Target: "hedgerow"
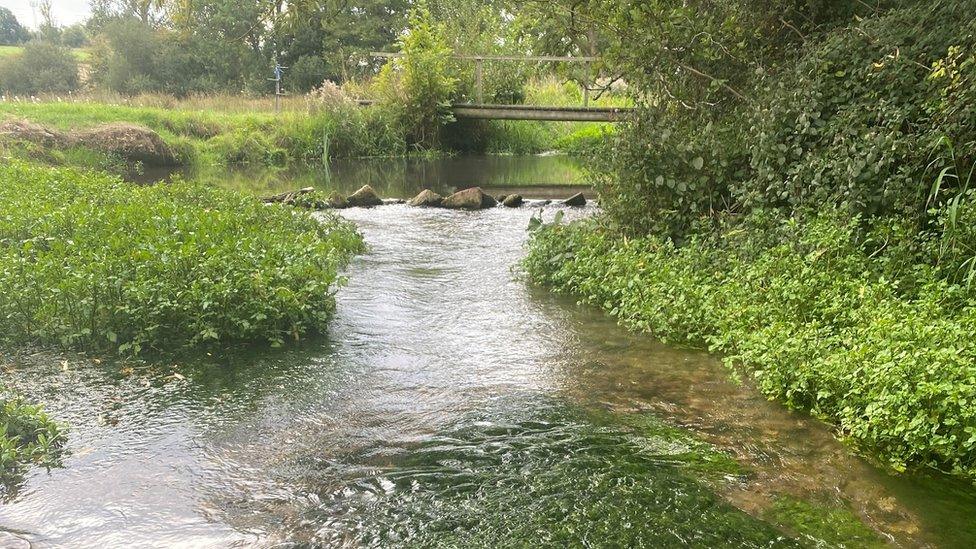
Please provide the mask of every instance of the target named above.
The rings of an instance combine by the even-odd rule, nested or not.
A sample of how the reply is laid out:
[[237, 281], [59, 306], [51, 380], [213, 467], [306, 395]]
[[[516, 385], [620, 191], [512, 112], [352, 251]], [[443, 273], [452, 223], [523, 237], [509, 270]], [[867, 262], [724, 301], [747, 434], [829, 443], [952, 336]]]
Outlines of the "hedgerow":
[[13, 163], [0, 169], [0, 338], [8, 345], [38, 344], [98, 352], [175, 352], [206, 345], [257, 342], [277, 345], [325, 330], [334, 305], [333, 293], [341, 280], [339, 269], [362, 248], [362, 239], [349, 224], [328, 213], [318, 218], [285, 206], [265, 205], [246, 195], [184, 182], [146, 187], [135, 186], [105, 175], [62, 169], [48, 169]]
[[976, 303], [966, 287], [936, 276], [918, 276], [926, 281], [907, 297], [896, 280], [886, 277], [883, 266], [871, 262], [859, 219], [825, 214], [803, 223], [792, 220], [752, 220], [749, 224], [696, 236], [679, 248], [665, 237], [626, 238], [597, 221], [566, 226], [550, 225], [536, 231], [524, 266], [530, 278], [603, 308], [629, 326], [675, 343], [705, 346], [724, 355], [726, 362], [749, 372], [764, 394], [836, 424], [841, 434], [861, 450], [880, 457], [892, 468], [933, 467], [976, 478], [976, 344]]

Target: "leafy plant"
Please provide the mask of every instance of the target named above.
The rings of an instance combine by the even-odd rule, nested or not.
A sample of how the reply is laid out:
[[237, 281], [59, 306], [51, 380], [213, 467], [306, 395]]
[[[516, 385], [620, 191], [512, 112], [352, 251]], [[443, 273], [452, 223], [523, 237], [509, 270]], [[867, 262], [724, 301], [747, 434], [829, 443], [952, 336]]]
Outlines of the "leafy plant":
[[0, 492], [15, 485], [22, 479], [26, 467], [33, 464], [49, 467], [56, 466], [66, 438], [66, 431], [64, 427], [50, 418], [40, 406], [27, 403], [21, 397], [14, 395], [4, 388], [0, 386]]
[[458, 79], [453, 75], [451, 57], [453, 52], [447, 42], [443, 25], [434, 21], [428, 8], [422, 3], [411, 13], [410, 28], [400, 41], [400, 48], [404, 57], [394, 59], [383, 68], [377, 84], [384, 102], [398, 109], [403, 125], [407, 130], [410, 143], [423, 148], [434, 148], [440, 144], [440, 127], [454, 120], [449, 105], [457, 89]]
[[599, 222], [540, 226], [534, 232], [524, 266], [530, 278], [603, 308], [629, 326], [673, 343], [705, 346], [724, 355], [727, 363], [750, 373], [763, 394], [833, 422], [842, 436], [861, 450], [878, 456], [893, 469], [932, 467], [976, 479], [976, 346], [971, 338], [976, 325], [976, 310], [970, 293], [930, 269], [919, 272], [912, 295], [905, 295], [899, 280], [887, 277], [885, 264], [874, 262], [859, 220], [840, 212], [806, 216], [807, 222], [756, 214], [746, 222], [724, 223], [715, 231], [698, 232], [680, 247], [664, 236], [629, 238]]
[[333, 307], [335, 287], [343, 282], [338, 270], [363, 247], [361, 238], [349, 224], [332, 215], [316, 218], [287, 207], [264, 205], [249, 196], [184, 182], [148, 187], [133, 186], [108, 176], [67, 170], [49, 170], [16, 163], [0, 168], [0, 336], [9, 344], [37, 344], [99, 352], [134, 354], [153, 352], [172, 353], [195, 347], [251, 342], [278, 345], [325, 331]]

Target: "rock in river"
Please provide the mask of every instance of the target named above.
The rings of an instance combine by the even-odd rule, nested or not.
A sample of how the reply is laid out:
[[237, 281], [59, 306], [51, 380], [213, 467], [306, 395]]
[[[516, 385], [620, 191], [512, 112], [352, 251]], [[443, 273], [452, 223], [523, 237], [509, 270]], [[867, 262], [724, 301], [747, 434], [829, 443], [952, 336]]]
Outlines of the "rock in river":
[[329, 196], [327, 200], [328, 205], [332, 208], [337, 209], [344, 209], [350, 207], [347, 199], [337, 192], [332, 192]]
[[513, 194], [506, 197], [502, 202], [505, 207], [514, 208], [520, 207], [524, 202], [524, 200], [522, 196], [518, 194]]
[[383, 201], [372, 188], [371, 186], [365, 185], [349, 197], [347, 200], [349, 207], [361, 207], [365, 208], [383, 205]]
[[408, 202], [408, 205], [418, 207], [440, 207], [444, 199], [442, 196], [434, 192], [429, 189], [425, 189], [415, 197]]
[[563, 202], [564, 205], [574, 207], [578, 207], [585, 206], [587, 202], [585, 197], [583, 193], [578, 193]]
[[450, 209], [477, 210], [493, 207], [497, 205], [497, 201], [490, 196], [485, 194], [480, 187], [474, 187], [457, 192], [443, 200], [441, 206]]

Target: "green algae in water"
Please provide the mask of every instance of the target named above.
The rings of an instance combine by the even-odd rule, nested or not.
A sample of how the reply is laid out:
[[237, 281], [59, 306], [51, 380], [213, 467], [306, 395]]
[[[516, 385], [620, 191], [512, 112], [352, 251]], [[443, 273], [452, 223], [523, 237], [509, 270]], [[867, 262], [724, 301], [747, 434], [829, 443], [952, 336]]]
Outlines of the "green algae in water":
[[717, 471], [714, 460], [700, 458], [698, 445], [690, 445], [686, 436], [667, 437], [674, 433], [655, 420], [639, 417], [630, 422], [652, 427], [649, 437], [629, 425], [609, 425], [607, 414], [589, 414], [576, 409], [552, 405], [541, 411], [536, 403], [534, 414], [471, 417], [460, 426], [391, 456], [384, 451], [380, 459], [369, 450], [325, 466], [347, 480], [339, 486], [316, 494], [324, 503], [304, 518], [307, 524], [317, 524], [319, 541], [328, 544], [350, 543], [369, 546], [452, 547], [590, 546], [595, 547], [799, 547], [805, 544], [789, 538], [769, 523], [754, 518], [727, 504], [699, 479], [701, 470]]
[[869, 548], [880, 548], [888, 546], [876, 533], [867, 526], [847, 507], [820, 505], [788, 497], [780, 497], [766, 514], [767, 518], [787, 531], [793, 532], [809, 541], [814, 547]]

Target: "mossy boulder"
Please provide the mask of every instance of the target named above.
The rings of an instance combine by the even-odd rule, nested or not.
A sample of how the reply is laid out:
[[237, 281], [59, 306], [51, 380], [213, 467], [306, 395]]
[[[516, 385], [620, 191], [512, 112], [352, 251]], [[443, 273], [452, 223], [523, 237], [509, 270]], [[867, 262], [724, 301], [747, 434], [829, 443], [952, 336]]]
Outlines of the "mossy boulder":
[[494, 207], [497, 205], [497, 201], [492, 197], [484, 193], [480, 187], [473, 187], [455, 193], [443, 200], [441, 206], [448, 209], [477, 210]]
[[572, 207], [581, 207], [586, 205], [587, 201], [583, 193], [581, 192], [574, 195], [568, 199], [563, 202], [564, 205]]
[[513, 194], [506, 197], [502, 202], [505, 207], [514, 208], [521, 207], [524, 203], [524, 199], [521, 195], [517, 194]]
[[383, 201], [370, 185], [365, 185], [347, 198], [348, 207], [357, 207], [366, 208], [384, 205]]
[[441, 195], [432, 191], [429, 189], [425, 189], [415, 197], [408, 202], [408, 205], [416, 207], [440, 207], [444, 199]]

